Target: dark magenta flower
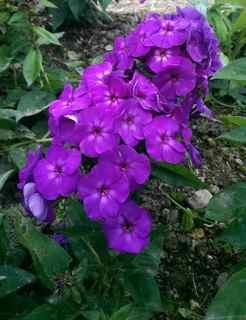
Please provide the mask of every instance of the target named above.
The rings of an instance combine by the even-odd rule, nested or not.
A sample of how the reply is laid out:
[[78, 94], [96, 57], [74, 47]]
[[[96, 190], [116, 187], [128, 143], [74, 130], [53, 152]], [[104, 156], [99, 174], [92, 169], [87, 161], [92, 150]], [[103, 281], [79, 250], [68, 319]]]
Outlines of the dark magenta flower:
[[125, 102], [120, 115], [116, 121], [116, 125], [117, 131], [124, 142], [124, 143], [128, 145], [133, 146], [137, 145], [140, 140], [144, 139], [143, 129], [145, 125], [151, 122], [152, 116], [150, 112], [143, 110], [137, 100], [133, 99], [130, 99]]
[[180, 127], [179, 123], [175, 120], [171, 118], [164, 116], [155, 117], [151, 123], [145, 127], [144, 131], [146, 142], [146, 148], [149, 155], [154, 159], [159, 161], [163, 161], [175, 164], [183, 162], [185, 155], [185, 148], [183, 144], [179, 140], [180, 131]]
[[129, 193], [129, 184], [127, 179], [118, 168], [109, 164], [99, 164], [94, 167], [89, 174], [82, 176], [80, 180], [78, 188], [80, 197], [83, 201], [86, 212], [89, 218], [97, 220], [100, 219], [106, 219], [109, 217], [113, 217], [117, 215], [119, 210], [120, 204], [126, 201], [128, 197]]
[[159, 98], [159, 90], [151, 80], [140, 73], [136, 71], [134, 74], [133, 78], [130, 83], [130, 86], [133, 97], [137, 100], [142, 107], [144, 109], [154, 111], [160, 111]]
[[47, 151], [45, 159], [39, 161], [36, 166], [34, 170], [34, 180], [38, 191], [45, 199], [50, 200], [54, 200], [60, 197], [67, 197], [72, 193], [76, 191], [78, 179], [80, 174], [79, 169], [81, 162], [81, 156], [79, 151], [75, 149], [66, 149], [59, 145], [51, 145]]
[[75, 89], [73, 88], [71, 84], [66, 84], [63, 91], [57, 100], [54, 101], [49, 104], [49, 114], [53, 117], [55, 121], [58, 121], [61, 116], [85, 109], [86, 108], [91, 104], [91, 102], [90, 98], [87, 93], [80, 89], [81, 88]]
[[150, 163], [148, 158], [146, 155], [137, 153], [134, 149], [128, 146], [124, 145], [120, 145], [115, 149], [111, 151], [106, 152], [99, 157], [99, 163], [111, 164], [111, 166], [115, 166], [121, 171], [123, 175], [125, 175], [129, 182], [130, 187], [135, 187], [136, 184], [144, 184], [148, 180], [150, 173]]
[[137, 254], [143, 251], [150, 241], [149, 237], [151, 230], [151, 218], [149, 214], [146, 210], [142, 208], [137, 206], [134, 202], [130, 201], [121, 206], [117, 217], [113, 219], [106, 220], [103, 226], [109, 247], [114, 250], [123, 253], [128, 253]]
[[187, 28], [189, 25], [189, 21], [185, 19], [181, 18], [170, 19], [166, 18], [160, 18], [162, 19], [157, 19], [155, 25], [156, 23], [157, 28], [156, 32], [152, 33], [149, 37], [145, 39], [144, 44], [148, 46], [155, 46], [161, 48], [169, 48], [182, 45], [186, 40], [187, 38]]
[[23, 188], [23, 198], [24, 206], [28, 214], [39, 222], [46, 223], [51, 223], [54, 219], [55, 218], [53, 210], [49, 202], [41, 196], [41, 195], [37, 190], [35, 183], [32, 182], [26, 183]]
[[18, 188], [22, 190], [25, 184], [33, 181], [33, 171], [38, 162], [42, 157], [42, 155], [41, 146], [38, 146], [36, 151], [31, 151], [28, 153], [25, 166], [19, 171], [19, 179]]
[[169, 65], [176, 64], [176, 59], [180, 57], [181, 55], [181, 51], [179, 47], [174, 47], [172, 48], [166, 49], [156, 48], [149, 56], [147, 60], [147, 64], [151, 70], [152, 71], [156, 73], [160, 73], [163, 69], [165, 67]]
[[179, 59], [177, 58], [174, 64], [164, 67], [161, 73], [160, 73], [155, 77], [154, 81], [163, 96], [185, 96], [195, 88], [196, 82], [196, 75], [195, 70], [192, 64], [188, 59], [180, 57]]
[[100, 107], [94, 107], [86, 110], [81, 113], [80, 132], [79, 134], [80, 138], [80, 148], [81, 152], [87, 156], [91, 157], [95, 157], [106, 151], [110, 150], [116, 147], [119, 141], [119, 136], [115, 132], [115, 121], [113, 116], [111, 112], [107, 111]]
[[96, 106], [104, 108], [104, 110], [108, 110], [112, 112], [112, 114], [119, 114], [121, 110], [122, 105], [128, 96], [129, 95], [129, 91], [127, 83], [121, 78], [114, 76], [109, 76], [105, 81], [103, 85], [97, 86], [96, 85], [92, 91], [93, 96], [93, 100]]

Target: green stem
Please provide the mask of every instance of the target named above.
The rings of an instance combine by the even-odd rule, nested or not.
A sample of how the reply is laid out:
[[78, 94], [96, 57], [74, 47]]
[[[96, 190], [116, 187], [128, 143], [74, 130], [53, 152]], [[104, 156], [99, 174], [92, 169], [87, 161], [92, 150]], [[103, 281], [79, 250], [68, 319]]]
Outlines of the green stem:
[[99, 256], [93, 247], [87, 240], [82, 237], [82, 239], [85, 243], [87, 246], [91, 251], [95, 257], [97, 261], [100, 266], [103, 266], [103, 264]]
[[167, 198], [174, 204], [177, 205], [175, 206], [184, 212], [187, 213], [188, 211], [188, 209], [183, 206], [179, 203], [171, 196], [167, 193], [165, 191], [164, 194], [166, 197]]
[[[38, 143], [36, 144], [42, 143], [40, 144], [49, 142], [53, 139], [49, 138], [43, 139], [43, 138], [41, 139], [36, 139], [38, 140], [32, 139], [31, 139], [27, 141], [17, 143], [10, 146], [11, 148], [15, 148], [23, 146], [34, 143]], [[10, 148], [5, 148], [8, 149]]]

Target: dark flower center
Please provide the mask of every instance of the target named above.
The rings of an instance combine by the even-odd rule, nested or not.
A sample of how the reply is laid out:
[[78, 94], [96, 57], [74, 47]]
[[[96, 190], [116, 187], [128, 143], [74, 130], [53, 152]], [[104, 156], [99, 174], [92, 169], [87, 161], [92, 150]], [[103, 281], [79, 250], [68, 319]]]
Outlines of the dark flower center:
[[131, 124], [135, 121], [133, 121], [134, 119], [132, 115], [127, 115], [127, 116], [125, 120], [127, 124]]
[[129, 232], [129, 233], [133, 231], [134, 227], [133, 223], [129, 222], [131, 221], [125, 220], [123, 224], [122, 223], [122, 227], [125, 232]]
[[172, 81], [176, 82], [179, 78], [179, 76], [178, 72], [174, 72], [176, 71], [172, 72], [170, 76]]
[[129, 166], [129, 165], [126, 161], [122, 161], [120, 165], [121, 169], [124, 170], [128, 170]]
[[101, 186], [99, 191], [102, 197], [103, 196], [107, 196], [109, 191], [109, 188], [107, 186], [103, 185], [104, 186]]
[[61, 175], [63, 172], [63, 170], [61, 166], [57, 164], [55, 167], [55, 171], [56, 175]]
[[102, 132], [102, 128], [98, 126], [95, 126], [93, 129], [93, 133], [96, 135], [100, 135]]
[[165, 133], [161, 133], [160, 135], [160, 139], [162, 143], [165, 143], [167, 140], [167, 135]]

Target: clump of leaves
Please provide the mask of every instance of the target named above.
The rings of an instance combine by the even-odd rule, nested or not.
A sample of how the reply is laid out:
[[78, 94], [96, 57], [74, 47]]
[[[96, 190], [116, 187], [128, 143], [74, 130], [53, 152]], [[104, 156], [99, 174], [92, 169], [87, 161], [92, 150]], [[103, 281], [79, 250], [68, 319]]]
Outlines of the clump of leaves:
[[112, 0], [51, 0], [55, 4], [55, 8], [50, 9], [53, 16], [53, 28], [56, 29], [63, 26], [64, 27], [72, 24], [91, 25], [95, 23], [102, 23], [107, 22], [111, 20], [110, 16], [107, 14], [106, 9]]

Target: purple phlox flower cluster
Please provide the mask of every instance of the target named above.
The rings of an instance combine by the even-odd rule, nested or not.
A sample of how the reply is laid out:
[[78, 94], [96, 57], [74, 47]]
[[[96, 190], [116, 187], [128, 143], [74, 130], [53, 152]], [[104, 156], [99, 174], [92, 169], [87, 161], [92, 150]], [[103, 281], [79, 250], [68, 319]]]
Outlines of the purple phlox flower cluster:
[[[138, 253], [148, 244], [151, 225], [149, 214], [130, 200], [131, 193], [148, 180], [150, 173], [150, 162], [147, 156], [138, 151], [145, 149], [147, 154], [155, 160], [176, 164], [185, 163], [188, 156], [197, 167], [202, 163], [199, 152], [192, 143], [192, 132], [189, 126], [190, 117], [200, 114], [209, 118], [213, 116], [203, 100], [208, 93], [208, 80], [220, 67], [218, 40], [203, 15], [193, 8], [188, 7], [171, 14], [162, 15], [153, 13], [148, 15], [136, 28], [125, 37], [116, 37], [112, 51], [105, 54], [102, 63], [91, 65], [85, 69], [78, 87], [67, 84], [58, 99], [49, 104], [49, 126], [53, 141], [51, 147], [47, 150], [45, 158], [41, 159], [31, 155], [27, 165], [22, 171], [22, 183], [33, 182], [37, 191], [45, 200], [50, 201], [76, 193], [83, 202], [88, 218], [101, 222], [110, 247], [120, 252]], [[82, 174], [80, 170], [81, 156], [86, 159], [92, 157], [95, 164], [89, 172]]]

